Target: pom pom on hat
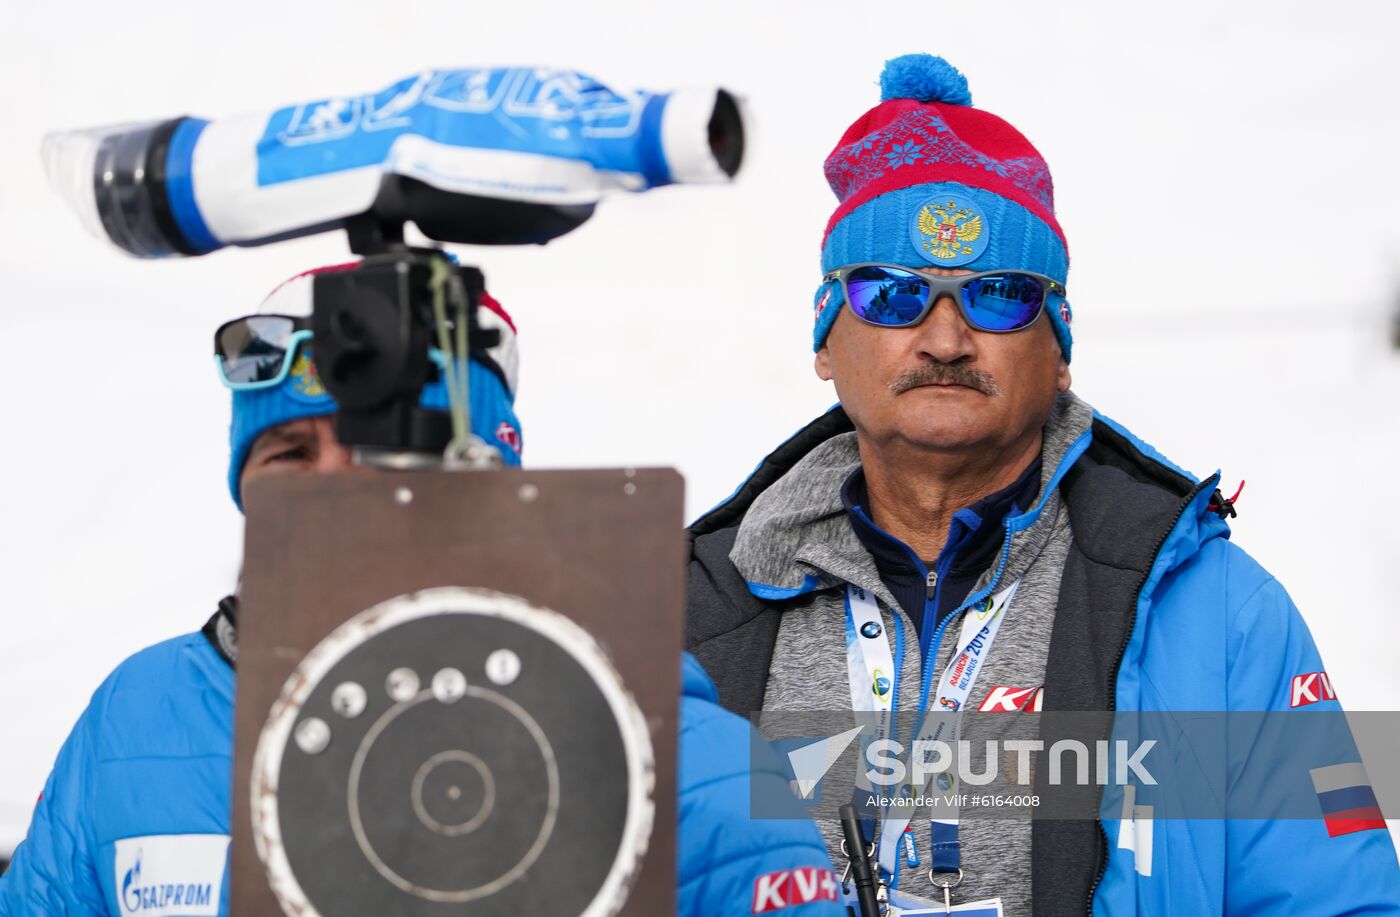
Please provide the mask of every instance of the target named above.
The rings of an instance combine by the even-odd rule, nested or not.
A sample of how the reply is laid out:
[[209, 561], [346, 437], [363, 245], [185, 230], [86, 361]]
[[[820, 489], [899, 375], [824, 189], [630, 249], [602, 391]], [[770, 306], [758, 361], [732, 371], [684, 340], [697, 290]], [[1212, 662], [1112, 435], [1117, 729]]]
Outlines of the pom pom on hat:
[[880, 78], [882, 102], [894, 99], [912, 99], [923, 102], [936, 102], [971, 107], [972, 100], [966, 79], [962, 73], [941, 57], [920, 53], [900, 56], [887, 61]]

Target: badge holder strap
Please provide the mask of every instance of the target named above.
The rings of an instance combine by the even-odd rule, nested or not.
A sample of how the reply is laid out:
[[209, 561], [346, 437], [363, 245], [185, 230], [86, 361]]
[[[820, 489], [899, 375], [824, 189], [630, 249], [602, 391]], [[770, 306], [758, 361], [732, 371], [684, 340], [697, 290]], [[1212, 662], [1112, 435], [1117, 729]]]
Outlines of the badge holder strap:
[[951, 911], [951, 890], [962, 882], [963, 875], [960, 864], [959, 824], [955, 821], [933, 820], [931, 824], [931, 855], [928, 876], [930, 882], [934, 887], [942, 889], [946, 913]]

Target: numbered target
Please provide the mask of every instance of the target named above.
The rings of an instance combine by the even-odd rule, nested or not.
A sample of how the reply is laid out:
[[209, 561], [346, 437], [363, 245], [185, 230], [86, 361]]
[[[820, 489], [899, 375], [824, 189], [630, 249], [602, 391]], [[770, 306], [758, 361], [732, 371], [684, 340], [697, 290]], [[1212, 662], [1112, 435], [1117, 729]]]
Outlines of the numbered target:
[[403, 596], [366, 610], [339, 627], [304, 658], [281, 692], [257, 743], [251, 784], [254, 837], [272, 887], [287, 914], [353, 917], [366, 914], [423, 915], [610, 915], [620, 908], [646, 847], [652, 823], [652, 752], [643, 717], [594, 639], [569, 619], [499, 592], [446, 587]]

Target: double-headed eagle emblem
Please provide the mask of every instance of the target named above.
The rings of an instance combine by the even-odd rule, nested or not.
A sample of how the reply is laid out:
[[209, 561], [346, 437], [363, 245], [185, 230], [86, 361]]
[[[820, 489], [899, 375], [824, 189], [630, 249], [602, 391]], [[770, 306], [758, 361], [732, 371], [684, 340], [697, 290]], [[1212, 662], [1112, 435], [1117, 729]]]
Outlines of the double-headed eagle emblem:
[[940, 207], [932, 203], [924, 205], [918, 214], [917, 227], [923, 238], [923, 248], [931, 257], [946, 260], [973, 253], [973, 248], [969, 245], [982, 235], [982, 220], [972, 210], [958, 207], [954, 202], [949, 202]]
[[301, 394], [310, 397], [318, 397], [326, 394], [326, 390], [319, 378], [317, 370], [308, 353], [303, 350], [298, 355], [289, 373], [295, 381], [295, 390]]

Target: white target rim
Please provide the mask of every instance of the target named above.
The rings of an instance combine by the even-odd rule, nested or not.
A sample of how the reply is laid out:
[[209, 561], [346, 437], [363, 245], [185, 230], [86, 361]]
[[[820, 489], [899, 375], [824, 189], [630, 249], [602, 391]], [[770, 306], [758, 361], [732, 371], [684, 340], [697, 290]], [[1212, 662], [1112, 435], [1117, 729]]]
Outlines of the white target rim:
[[255, 850], [268, 872], [270, 886], [286, 914], [322, 917], [297, 880], [285, 851], [279, 822], [277, 786], [282, 759], [289, 745], [296, 719], [310, 693], [349, 651], [382, 632], [412, 620], [446, 614], [496, 617], [525, 626], [555, 643], [582, 667], [601, 692], [619, 728], [626, 758], [628, 806], [618, 850], [607, 876], [580, 917], [610, 917], [619, 911], [647, 849], [654, 818], [655, 759], [646, 719], [609, 659], [592, 635], [563, 614], [531, 604], [518, 596], [474, 587], [438, 587], [395, 597], [364, 610], [341, 624], [302, 659], [272, 706], [254, 752], [250, 792]]

